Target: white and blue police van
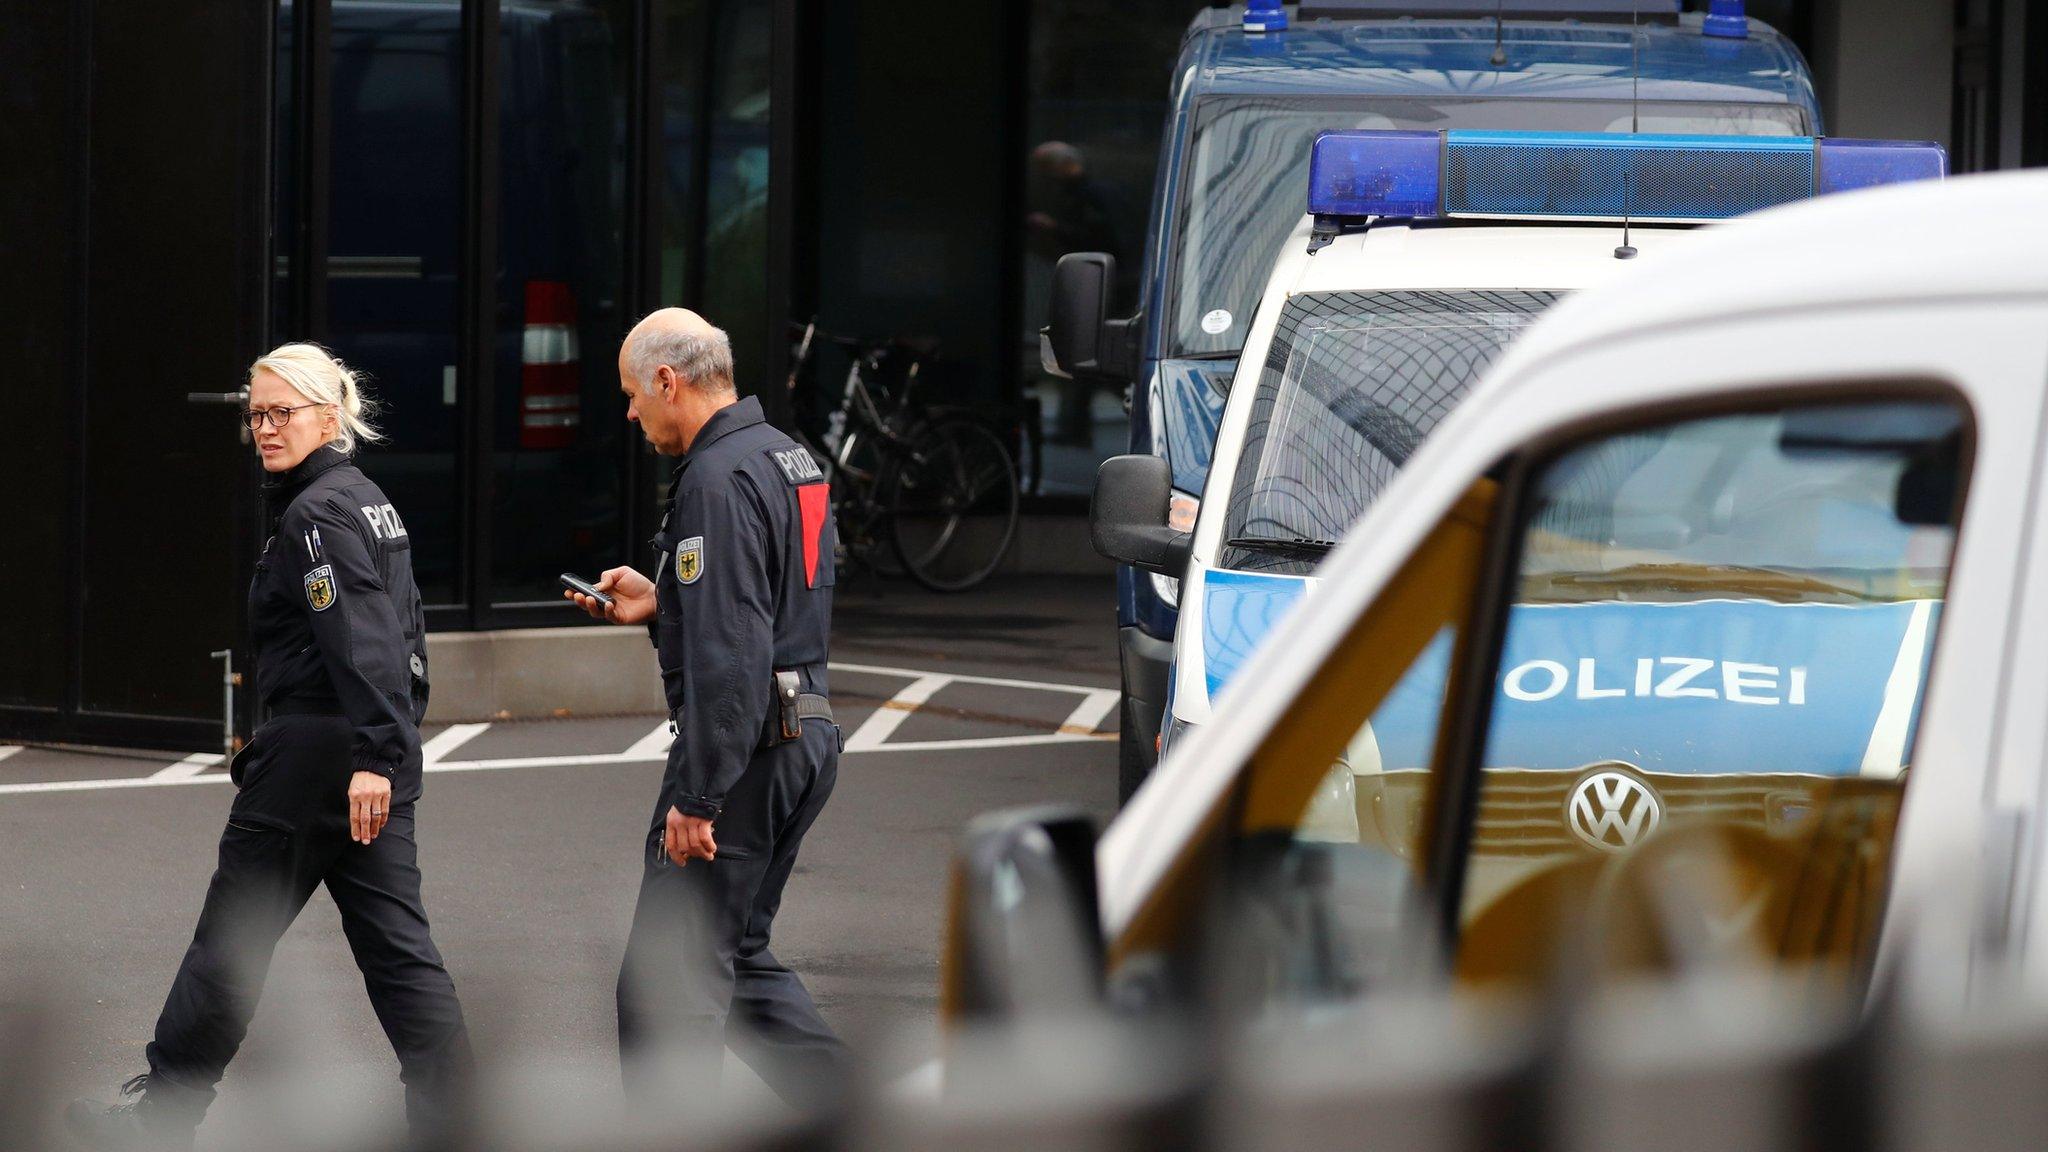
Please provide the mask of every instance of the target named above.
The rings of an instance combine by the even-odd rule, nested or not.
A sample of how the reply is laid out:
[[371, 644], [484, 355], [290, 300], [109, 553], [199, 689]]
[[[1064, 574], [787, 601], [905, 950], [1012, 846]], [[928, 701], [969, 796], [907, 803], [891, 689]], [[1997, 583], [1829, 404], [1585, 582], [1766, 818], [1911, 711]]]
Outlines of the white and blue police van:
[[[1184, 566], [1177, 551], [1163, 567], [1182, 581], [1165, 745], [1210, 720], [1218, 694], [1282, 617], [1317, 586], [1317, 567], [1435, 427], [1521, 331], [1557, 301], [1692, 242], [1700, 226], [1821, 193], [1943, 173], [1946, 159], [1939, 145], [1821, 138], [1368, 130], [1323, 133], [1314, 143], [1308, 208], [1272, 270], [1231, 390]], [[1636, 719], [1653, 725], [1660, 702], [1707, 689], [1796, 702], [1806, 690], [1801, 660], [1724, 662], [1697, 639], [1725, 630], [1724, 615], [1756, 614], [1753, 607], [1723, 603], [1666, 610], [1531, 608], [1528, 646], [1507, 673], [1509, 701], [1631, 699]], [[1865, 646], [1839, 647], [1826, 656], [1874, 672], [1880, 690], [1903, 637], [1925, 630], [1924, 609], [1872, 613]], [[1611, 657], [1558, 661], [1534, 636], [1588, 632], [1623, 637]], [[1367, 758], [1434, 737], [1425, 724], [1402, 726], [1398, 699]], [[1796, 649], [1802, 614], [1768, 613], [1754, 622]], [[1819, 728], [1803, 726], [1762, 738], [1791, 741], [1831, 740], [1834, 722]], [[1872, 723], [1883, 692], [1855, 698]]]
[[[1189, 999], [1170, 977], [1224, 955], [1229, 1009], [1292, 1042], [1302, 1029], [1360, 1022], [1327, 1006], [1447, 978], [1490, 1018], [1516, 988], [1533, 994], [1668, 973], [1783, 973], [1793, 998], [1757, 1006], [1771, 1012], [1877, 990], [1918, 1007], [2048, 981], [2048, 729], [2038, 705], [2048, 688], [2048, 281], [2048, 173], [2021, 172], [1906, 183], [1773, 208], [1714, 229], [1562, 301], [1523, 332], [1413, 455], [1315, 573], [1320, 580], [1233, 675], [1213, 722], [1185, 733], [1098, 840], [1082, 812], [1022, 808], [977, 819], [956, 858], [941, 1010], [949, 1020], [999, 1018], [1035, 1004]], [[1162, 525], [1167, 476], [1123, 462], [1098, 483], [1097, 538], [1157, 565], [1176, 547]], [[1820, 169], [1823, 188], [1941, 173], [1938, 151], [1821, 144], [1793, 168]], [[1751, 161], [1723, 153], [1685, 166], [1695, 187], [1725, 188]], [[1553, 187], [1595, 167], [1582, 155], [1561, 157]], [[1674, 168], [1676, 156], [1647, 159], [1632, 181], [1648, 201], [1652, 167]], [[1456, 204], [1449, 178], [1417, 199]], [[1402, 191], [1401, 173], [1382, 172], [1367, 183]]]

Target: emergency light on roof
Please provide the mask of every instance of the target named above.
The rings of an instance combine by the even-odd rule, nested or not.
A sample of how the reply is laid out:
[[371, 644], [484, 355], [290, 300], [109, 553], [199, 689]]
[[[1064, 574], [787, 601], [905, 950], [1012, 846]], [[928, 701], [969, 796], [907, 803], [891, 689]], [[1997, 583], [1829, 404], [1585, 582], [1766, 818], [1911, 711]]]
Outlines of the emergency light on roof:
[[1248, 0], [1243, 20], [1244, 29], [1248, 32], [1258, 33], [1282, 31], [1288, 28], [1289, 22], [1281, 0]]
[[1325, 131], [1316, 140], [1311, 158], [1309, 208], [1316, 216], [1589, 218], [1701, 223], [1719, 220], [1820, 194], [1946, 175], [1946, 152], [1936, 143], [1792, 137], [1463, 131], [1359, 131]]
[[1711, 0], [1708, 12], [1703, 22], [1702, 33], [1707, 36], [1737, 39], [1747, 38], [1748, 24], [1743, 0]]

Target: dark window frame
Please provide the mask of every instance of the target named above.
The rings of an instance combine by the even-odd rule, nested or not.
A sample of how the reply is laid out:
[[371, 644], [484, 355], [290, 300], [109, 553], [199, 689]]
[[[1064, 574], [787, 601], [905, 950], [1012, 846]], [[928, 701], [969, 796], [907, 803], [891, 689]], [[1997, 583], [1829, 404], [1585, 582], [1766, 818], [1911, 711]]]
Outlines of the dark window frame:
[[[549, 603], [499, 604], [492, 601], [492, 556], [496, 394], [497, 266], [501, 203], [499, 58], [502, 0], [461, 0], [460, 223], [457, 353], [459, 439], [454, 460], [459, 601], [426, 606], [430, 632], [542, 626], [594, 626], [595, 622]], [[264, 158], [269, 180], [279, 180], [281, 163], [291, 164], [292, 232], [271, 242], [289, 261], [287, 315], [269, 343], [295, 338], [324, 342], [329, 334], [325, 276], [303, 275], [304, 270], [325, 268], [330, 235], [332, 0], [293, 0], [292, 155]], [[660, 300], [661, 122], [662, 9], [674, 0], [632, 0], [626, 22], [634, 41], [629, 49], [621, 299], [621, 315], [631, 320], [671, 301]], [[776, 151], [771, 157], [770, 252], [786, 257], [794, 250], [790, 229], [804, 190], [782, 187], [803, 126], [792, 98], [800, 79], [783, 48], [801, 34], [801, 0], [776, 0], [771, 120]], [[623, 563], [644, 562], [644, 543], [659, 515], [654, 492], [667, 467], [635, 436], [622, 437], [619, 460], [625, 503], [611, 551]], [[702, 296], [710, 132], [693, 132], [688, 214], [695, 224], [687, 238], [685, 295]], [[694, 100], [699, 127], [706, 129], [719, 75], [714, 51], [722, 21], [734, 18], [721, 5], [704, 5]], [[786, 314], [793, 285], [787, 271], [770, 267], [769, 308]], [[780, 381], [786, 352], [774, 338], [769, 348], [738, 351], [766, 357], [769, 381]], [[787, 410], [781, 395], [763, 394], [772, 418]], [[273, 37], [278, 16], [274, 4], [265, 8]], [[608, 370], [608, 355], [590, 361]]]

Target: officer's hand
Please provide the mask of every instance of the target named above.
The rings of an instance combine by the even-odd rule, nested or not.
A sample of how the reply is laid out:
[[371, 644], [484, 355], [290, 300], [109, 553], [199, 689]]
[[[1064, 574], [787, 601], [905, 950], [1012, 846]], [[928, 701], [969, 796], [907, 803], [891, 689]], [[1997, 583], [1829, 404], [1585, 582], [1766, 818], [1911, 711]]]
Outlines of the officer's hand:
[[709, 861], [715, 859], [717, 849], [713, 835], [713, 824], [711, 820], [685, 815], [672, 805], [666, 817], [665, 848], [670, 859], [679, 867], [686, 865], [691, 858]]
[[654, 617], [657, 610], [654, 583], [632, 567], [617, 567], [604, 572], [595, 585], [597, 589], [612, 596], [614, 603], [609, 609], [593, 598], [573, 591], [565, 591], [564, 596], [574, 602], [594, 618], [618, 624], [641, 624]]
[[363, 844], [370, 844], [389, 821], [392, 790], [390, 780], [379, 773], [358, 771], [351, 778], [348, 789], [348, 796], [351, 839]]

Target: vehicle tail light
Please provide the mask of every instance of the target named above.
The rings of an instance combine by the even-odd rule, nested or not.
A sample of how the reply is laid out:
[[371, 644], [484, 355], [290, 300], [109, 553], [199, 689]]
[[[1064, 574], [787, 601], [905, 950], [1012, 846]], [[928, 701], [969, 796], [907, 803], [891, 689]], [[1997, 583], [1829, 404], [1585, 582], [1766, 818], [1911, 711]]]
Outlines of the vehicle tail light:
[[521, 360], [519, 445], [524, 449], [558, 449], [572, 446], [577, 436], [581, 421], [580, 359], [576, 327], [576, 304], [569, 284], [558, 281], [528, 281], [525, 286], [525, 310]]

